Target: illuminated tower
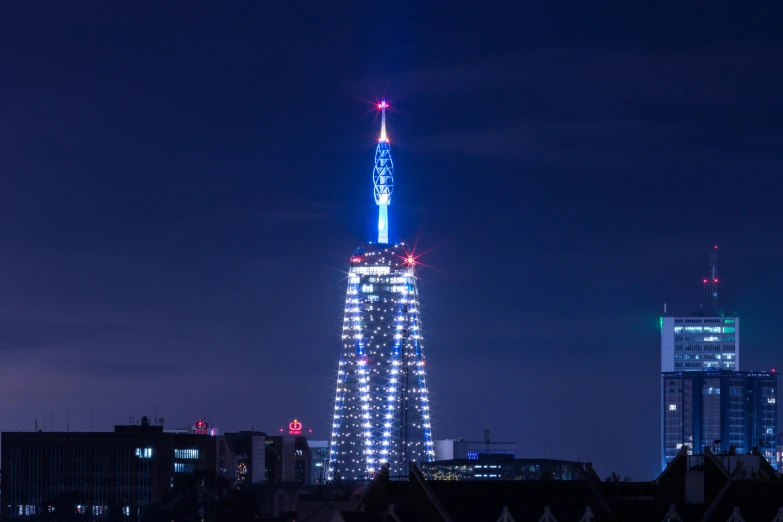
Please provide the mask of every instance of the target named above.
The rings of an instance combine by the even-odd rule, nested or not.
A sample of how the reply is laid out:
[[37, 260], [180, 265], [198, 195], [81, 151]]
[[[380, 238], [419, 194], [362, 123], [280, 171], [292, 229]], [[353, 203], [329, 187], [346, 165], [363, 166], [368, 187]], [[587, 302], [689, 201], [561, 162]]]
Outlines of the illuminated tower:
[[393, 171], [393, 163], [390, 151], [389, 140], [386, 133], [385, 116], [386, 109], [388, 105], [386, 101], [382, 100], [379, 106], [382, 116], [381, 134], [376, 148], [375, 161], [373, 172], [374, 194], [375, 201], [379, 208], [378, 229], [378, 244], [389, 244], [389, 232], [388, 211], [394, 186]]
[[378, 106], [382, 114], [381, 132], [376, 151], [373, 174], [375, 203], [379, 206], [378, 241], [359, 247], [350, 259], [342, 336], [343, 344], [338, 368], [328, 475], [329, 480], [368, 480], [385, 464], [389, 464], [391, 476], [407, 477], [410, 462], [432, 461], [434, 457], [425, 366], [422, 343], [415, 257], [407, 251], [404, 243], [389, 244], [388, 208], [393, 187], [393, 169], [385, 123], [385, 111], [387, 104], [384, 99]]

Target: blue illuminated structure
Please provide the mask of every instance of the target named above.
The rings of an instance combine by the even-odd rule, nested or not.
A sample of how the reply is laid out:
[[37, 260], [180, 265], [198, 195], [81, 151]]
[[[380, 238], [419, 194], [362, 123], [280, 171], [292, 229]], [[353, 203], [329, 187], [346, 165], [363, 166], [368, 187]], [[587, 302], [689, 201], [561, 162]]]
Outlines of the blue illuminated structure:
[[386, 108], [389, 106], [384, 98], [378, 106], [381, 111], [382, 117], [382, 121], [381, 132], [376, 149], [373, 173], [374, 193], [375, 201], [379, 208], [378, 231], [378, 244], [389, 244], [389, 230], [388, 211], [394, 186], [393, 172], [394, 168], [390, 150], [389, 140], [386, 133], [385, 116]]
[[384, 99], [378, 106], [382, 113], [381, 135], [377, 146], [373, 176], [375, 202], [379, 205], [378, 241], [359, 247], [350, 259], [342, 336], [343, 344], [338, 369], [327, 480], [369, 480], [383, 465], [389, 464], [391, 477], [407, 477], [410, 463], [435, 460], [421, 331], [415, 257], [408, 252], [404, 243], [389, 244], [388, 206], [393, 188], [393, 170], [385, 124], [385, 110], [388, 106]]

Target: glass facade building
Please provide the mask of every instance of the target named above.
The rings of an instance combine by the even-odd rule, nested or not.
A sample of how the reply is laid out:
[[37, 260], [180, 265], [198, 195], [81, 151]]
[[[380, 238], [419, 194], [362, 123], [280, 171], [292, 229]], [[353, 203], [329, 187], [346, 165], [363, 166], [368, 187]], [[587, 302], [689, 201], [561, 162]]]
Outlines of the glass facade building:
[[739, 370], [740, 348], [739, 336], [740, 322], [738, 317], [661, 317], [661, 372], [716, 370]]
[[773, 372], [723, 371], [662, 372], [663, 433], [662, 464], [663, 468], [676, 457], [684, 446], [689, 454], [702, 454], [707, 446], [714, 454], [728, 453], [732, 447], [737, 454], [749, 453], [755, 448], [777, 470], [777, 374]]

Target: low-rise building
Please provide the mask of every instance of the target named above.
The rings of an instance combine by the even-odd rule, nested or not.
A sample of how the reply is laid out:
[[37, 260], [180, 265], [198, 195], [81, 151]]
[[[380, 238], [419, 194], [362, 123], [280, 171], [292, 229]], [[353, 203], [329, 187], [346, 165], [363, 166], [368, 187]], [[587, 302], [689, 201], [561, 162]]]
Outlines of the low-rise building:
[[426, 480], [541, 480], [545, 479], [558, 480], [583, 480], [584, 472], [580, 463], [551, 459], [516, 459], [511, 455], [492, 455], [480, 454], [477, 459], [457, 459], [420, 463], [420, 469]]
[[66, 499], [72, 499], [77, 512], [101, 516], [111, 508], [120, 509], [128, 516], [132, 513], [141, 514], [150, 504], [165, 504], [170, 500], [177, 477], [200, 472], [216, 472], [216, 439], [208, 434], [164, 433], [162, 427], [150, 425], [144, 418], [142, 425], [116, 426], [114, 432], [3, 432], [1, 440], [3, 481], [1, 505], [2, 515], [28, 518], [45, 511], [53, 511], [56, 505]]
[[438, 440], [434, 441], [435, 461], [443, 460], [466, 459], [473, 460], [478, 459], [480, 455], [507, 455], [516, 456], [518, 447], [518, 442], [500, 442], [490, 441], [487, 432], [483, 441], [468, 441], [463, 438]]

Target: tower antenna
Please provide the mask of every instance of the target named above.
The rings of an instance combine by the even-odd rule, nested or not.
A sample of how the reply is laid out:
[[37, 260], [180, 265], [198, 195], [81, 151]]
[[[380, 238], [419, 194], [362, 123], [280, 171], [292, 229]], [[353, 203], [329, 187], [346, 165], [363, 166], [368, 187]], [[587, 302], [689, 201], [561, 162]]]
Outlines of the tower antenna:
[[716, 244], [711, 252], [710, 259], [709, 288], [709, 308], [708, 312], [710, 317], [715, 317], [719, 316], [718, 301], [718, 288], [719, 280], [717, 263], [718, 261], [718, 247]]
[[386, 131], [385, 112], [388, 104], [384, 98], [378, 105], [382, 115], [382, 122], [381, 131], [376, 150], [373, 173], [374, 195], [376, 204], [379, 208], [378, 229], [378, 244], [389, 244], [389, 232], [388, 211], [394, 186], [393, 171], [393, 163], [390, 152], [389, 140]]

